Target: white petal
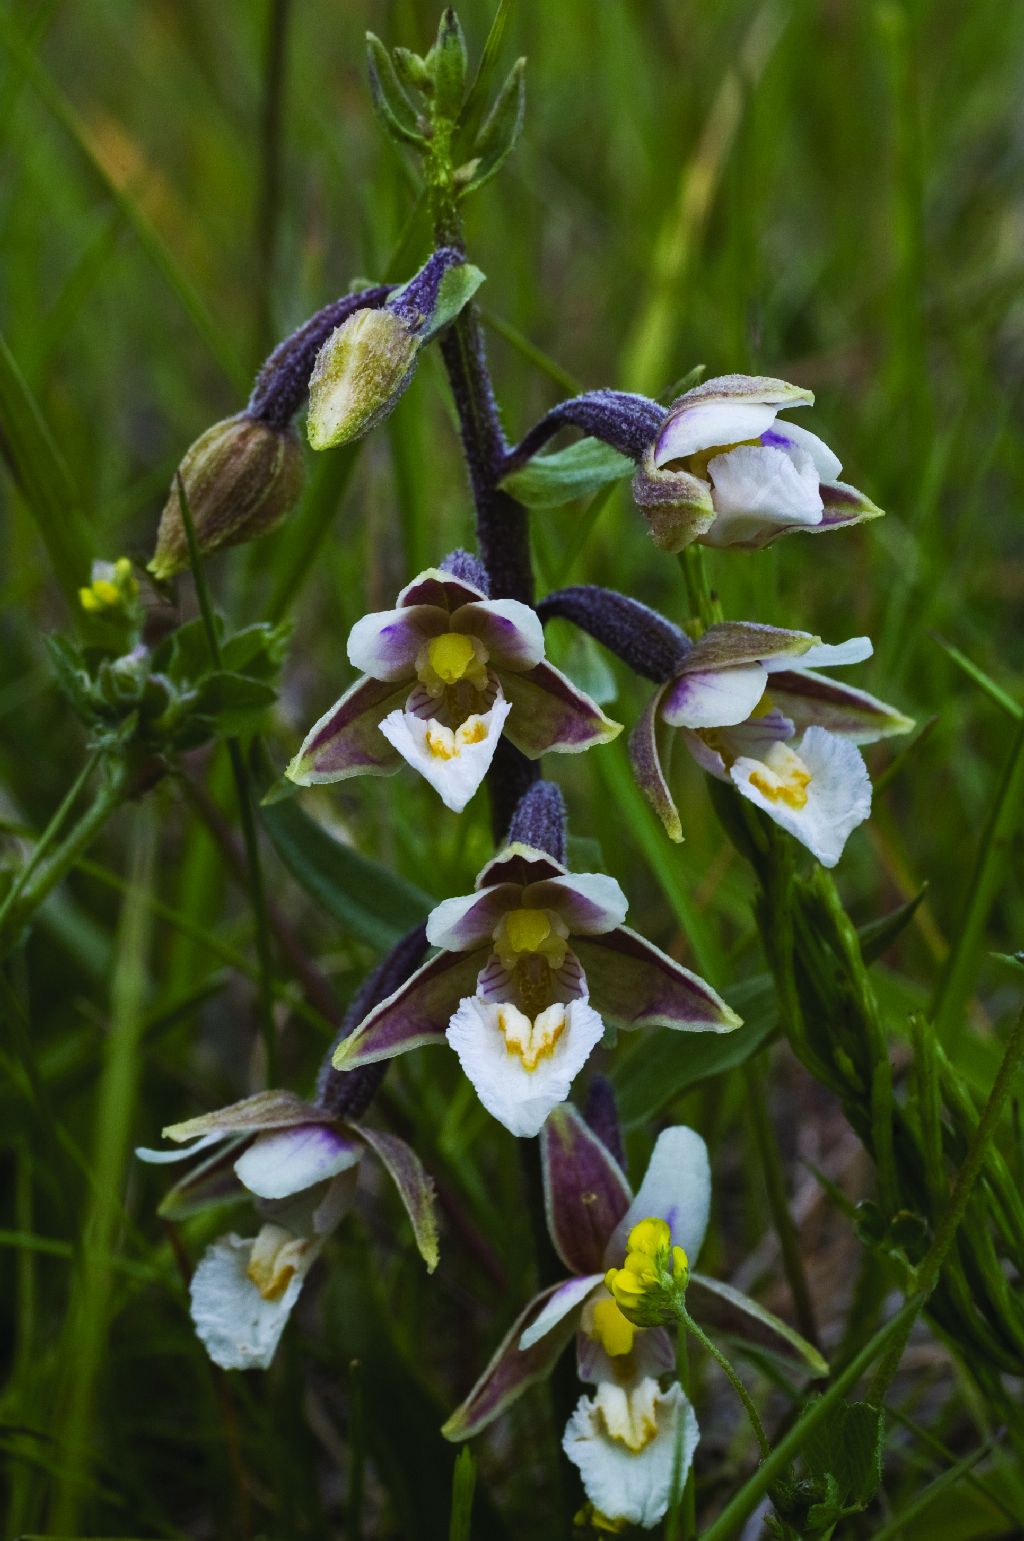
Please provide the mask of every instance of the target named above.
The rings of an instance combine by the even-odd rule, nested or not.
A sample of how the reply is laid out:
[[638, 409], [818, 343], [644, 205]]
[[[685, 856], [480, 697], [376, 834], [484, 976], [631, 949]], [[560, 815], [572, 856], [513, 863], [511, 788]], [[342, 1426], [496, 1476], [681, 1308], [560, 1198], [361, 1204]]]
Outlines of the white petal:
[[490, 709], [475, 719], [468, 719], [464, 727], [471, 726], [482, 734], [477, 741], [459, 740], [457, 730], [450, 759], [432, 751], [428, 744], [443, 742], [445, 731], [432, 722], [426, 722], [407, 711], [398, 710], [388, 715], [380, 724], [380, 731], [398, 752], [438, 792], [446, 806], [455, 812], [461, 812], [479, 787], [490, 766], [505, 722], [511, 709], [510, 703], [499, 693]]
[[796, 524], [815, 526], [821, 522], [823, 509], [818, 476], [809, 457], [798, 453], [793, 459], [780, 449], [760, 446], [742, 446], [713, 459], [708, 467], [713, 483], [713, 501], [716, 512], [715, 522], [702, 539], [708, 545], [725, 546], [753, 541], [767, 528]]
[[313, 1124], [259, 1135], [234, 1165], [235, 1173], [246, 1188], [261, 1198], [270, 1199], [284, 1198], [309, 1188], [354, 1166], [361, 1158], [363, 1147], [359, 1142], [347, 1138], [328, 1126]]
[[379, 680], [397, 682], [415, 677], [416, 658], [425, 641], [448, 629], [449, 617], [437, 606], [417, 605], [386, 611], [370, 613], [360, 618], [353, 626], [348, 637], [347, 650], [349, 661], [361, 673]]
[[716, 447], [730, 445], [757, 438], [773, 426], [779, 407], [755, 401], [699, 400], [678, 411], [662, 430], [657, 443], [654, 461], [656, 467]]
[[563, 1007], [549, 1008], [563, 1013], [564, 1024], [551, 1052], [537, 1060], [534, 1070], [528, 1070], [517, 1053], [509, 1051], [498, 1014], [509, 1009], [476, 997], [465, 997], [452, 1018], [446, 1036], [485, 1108], [515, 1135], [528, 1137], [536, 1135], [552, 1109], [567, 1098], [572, 1082], [603, 1034], [603, 1021], [585, 1000], [573, 1000]]
[[684, 1249], [691, 1267], [695, 1266], [707, 1229], [711, 1192], [711, 1175], [706, 1145], [700, 1134], [686, 1126], [674, 1126], [663, 1131], [659, 1136], [639, 1190], [629, 1208], [610, 1239], [605, 1256], [607, 1266], [621, 1266], [630, 1229], [642, 1219], [656, 1217], [667, 1221], [672, 1234], [672, 1243]]
[[[582, 1397], [568, 1423], [563, 1440], [564, 1452], [579, 1470], [587, 1496], [601, 1514], [651, 1529], [664, 1516], [673, 1496], [673, 1477], [680, 1487], [685, 1481], [699, 1437], [696, 1416], [677, 1382], [661, 1393], [655, 1380], [647, 1378], [629, 1389], [609, 1382], [602, 1383], [595, 1398]], [[622, 1439], [613, 1437], [613, 1430], [629, 1434], [640, 1416], [650, 1421], [656, 1431], [641, 1450], [635, 1451]]]
[[299, 1296], [306, 1273], [320, 1251], [320, 1243], [298, 1239], [293, 1258], [296, 1268], [284, 1292], [275, 1300], [265, 1300], [247, 1273], [257, 1240], [229, 1234], [212, 1243], [195, 1269], [190, 1288], [192, 1317], [198, 1335], [212, 1360], [224, 1369], [268, 1368], [289, 1316]]
[[229, 1131], [214, 1131], [195, 1140], [185, 1146], [171, 1149], [154, 1149], [136, 1146], [134, 1153], [137, 1158], [149, 1164], [163, 1164], [174, 1163], [191, 1158], [199, 1152], [228, 1138]]
[[832, 645], [820, 643], [799, 656], [780, 656], [765, 662], [769, 673], [798, 669], [824, 668], [859, 663], [872, 656], [873, 646], [869, 637], [863, 636], [849, 639], [843, 643]]
[[842, 469], [842, 463], [830, 448], [815, 434], [804, 428], [785, 420], [778, 422], [762, 436], [762, 443], [798, 452], [809, 457], [813, 463], [820, 480], [831, 482], [837, 479]]
[[523, 891], [523, 904], [528, 907], [551, 908], [565, 921], [571, 935], [600, 935], [612, 930], [624, 922], [628, 909], [628, 901], [619, 883], [611, 876], [601, 873], [570, 873], [528, 885]]
[[430, 945], [448, 951], [467, 951], [488, 941], [503, 914], [521, 903], [522, 888], [518, 884], [502, 883], [489, 886], [468, 895], [453, 897], [443, 901], [429, 914], [427, 921], [427, 939]]
[[573, 1310], [579, 1307], [590, 1293], [599, 1287], [604, 1288], [602, 1274], [576, 1277], [565, 1282], [545, 1305], [540, 1313], [520, 1337], [518, 1346], [521, 1351], [527, 1350], [544, 1337]]
[[834, 867], [839, 860], [850, 832], [869, 817], [871, 805], [871, 783], [863, 757], [851, 742], [814, 725], [792, 746], [812, 778], [806, 785], [807, 802], [800, 808], [793, 807], [781, 798], [768, 796], [752, 777], [763, 780], [764, 762], [740, 757], [730, 768], [730, 775], [737, 789], [809, 849], [823, 866]]
[[696, 729], [729, 726], [743, 722], [754, 710], [763, 695], [767, 682], [767, 669], [758, 662], [744, 665], [681, 674], [666, 692], [661, 710], [662, 718], [672, 726]]

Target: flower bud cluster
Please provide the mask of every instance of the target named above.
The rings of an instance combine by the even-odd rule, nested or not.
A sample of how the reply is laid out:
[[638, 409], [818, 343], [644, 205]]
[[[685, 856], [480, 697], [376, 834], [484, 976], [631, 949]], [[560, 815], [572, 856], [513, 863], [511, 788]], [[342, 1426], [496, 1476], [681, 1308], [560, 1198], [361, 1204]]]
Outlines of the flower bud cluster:
[[637, 1326], [647, 1328], [665, 1325], [677, 1321], [689, 1279], [689, 1264], [685, 1249], [672, 1243], [669, 1224], [661, 1217], [648, 1217], [637, 1223], [629, 1232], [626, 1257], [622, 1266], [609, 1268], [605, 1276], [605, 1284], [622, 1314]]

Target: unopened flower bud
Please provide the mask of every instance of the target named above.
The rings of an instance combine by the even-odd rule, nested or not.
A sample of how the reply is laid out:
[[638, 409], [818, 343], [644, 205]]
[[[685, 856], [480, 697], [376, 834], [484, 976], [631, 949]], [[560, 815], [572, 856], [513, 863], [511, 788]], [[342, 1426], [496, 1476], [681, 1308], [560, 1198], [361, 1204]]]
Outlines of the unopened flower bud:
[[333, 332], [319, 352], [309, 384], [310, 407], [306, 430], [311, 447], [317, 450], [329, 449], [363, 435], [386, 417], [396, 405], [411, 376], [421, 341], [405, 319], [392, 309], [358, 310]]
[[[269, 532], [296, 505], [304, 476], [300, 442], [290, 429], [269, 425], [244, 412], [209, 427], [189, 449], [179, 468], [200, 551], [204, 556], [222, 547], [240, 544]], [[155, 552], [148, 569], [159, 580], [167, 579], [190, 564], [176, 478], [162, 514]]]
[[711, 490], [700, 478], [684, 470], [655, 466], [652, 445], [646, 449], [633, 479], [632, 490], [634, 501], [646, 520], [652, 539], [658, 548], [671, 554], [678, 553], [710, 528], [716, 517]]
[[609, 1268], [605, 1277], [605, 1284], [622, 1314], [637, 1326], [648, 1328], [674, 1322], [678, 1317], [678, 1305], [682, 1302], [689, 1279], [688, 1258], [683, 1248], [672, 1244], [670, 1226], [660, 1217], [648, 1217], [633, 1227], [627, 1239], [627, 1254], [622, 1268]]
[[92, 564], [90, 585], [79, 589], [79, 602], [87, 614], [106, 620], [132, 620], [137, 616], [139, 587], [134, 576], [130, 559], [122, 556], [116, 562], [96, 561]]

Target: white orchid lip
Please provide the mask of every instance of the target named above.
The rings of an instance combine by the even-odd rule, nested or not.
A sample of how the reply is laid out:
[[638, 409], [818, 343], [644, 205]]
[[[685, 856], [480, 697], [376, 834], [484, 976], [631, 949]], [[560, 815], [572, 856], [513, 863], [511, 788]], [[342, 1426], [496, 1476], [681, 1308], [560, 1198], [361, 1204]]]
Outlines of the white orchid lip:
[[629, 1387], [602, 1381], [594, 1398], [582, 1397], [568, 1422], [562, 1444], [566, 1454], [579, 1470], [586, 1494], [602, 1516], [650, 1528], [664, 1517], [672, 1498], [673, 1484], [685, 1481], [699, 1437], [696, 1415], [677, 1382], [662, 1391], [654, 1378], [646, 1377]]
[[452, 811], [461, 812], [481, 785], [493, 760], [511, 705], [499, 691], [490, 709], [482, 713], [472, 713], [455, 727], [450, 727], [431, 716], [426, 720], [410, 710], [395, 710], [379, 723], [381, 733], [403, 759], [422, 775]]

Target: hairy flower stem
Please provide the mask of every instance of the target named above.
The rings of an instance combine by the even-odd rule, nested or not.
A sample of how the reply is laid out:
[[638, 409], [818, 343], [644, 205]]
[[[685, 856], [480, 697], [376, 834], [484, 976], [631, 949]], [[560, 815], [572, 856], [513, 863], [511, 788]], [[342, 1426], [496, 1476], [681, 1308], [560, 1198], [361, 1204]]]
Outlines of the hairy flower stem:
[[687, 1332], [693, 1336], [718, 1364], [735, 1391], [743, 1406], [757, 1441], [762, 1461], [770, 1454], [771, 1448], [756, 1408], [745, 1386], [729, 1361], [690, 1316], [684, 1305], [678, 1304], [678, 1309], [681, 1321]]
[[[511, 598], [533, 605], [534, 588], [527, 509], [497, 487], [504, 470], [507, 448], [491, 380], [478, 308], [470, 301], [443, 335], [440, 347], [459, 420], [462, 444], [475, 504], [478, 551], [487, 573], [491, 598]], [[437, 245], [466, 250], [453, 180], [448, 127], [439, 123], [427, 165], [428, 193]], [[502, 841], [519, 798], [540, 775], [539, 767], [503, 741], [487, 776], [495, 843]]]

